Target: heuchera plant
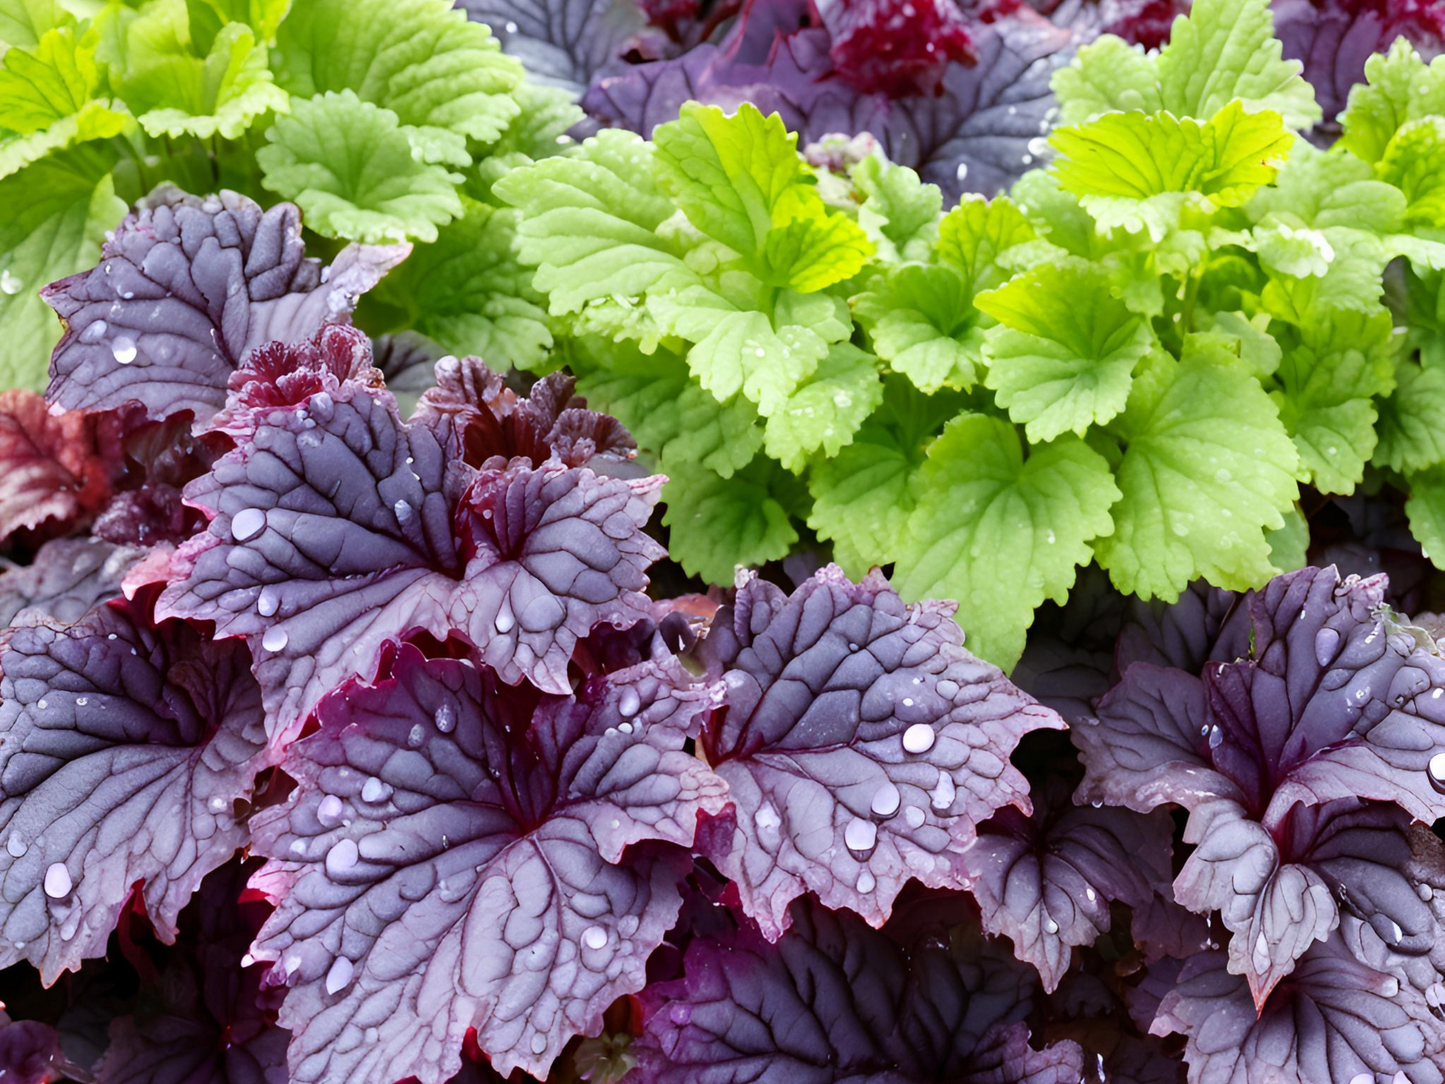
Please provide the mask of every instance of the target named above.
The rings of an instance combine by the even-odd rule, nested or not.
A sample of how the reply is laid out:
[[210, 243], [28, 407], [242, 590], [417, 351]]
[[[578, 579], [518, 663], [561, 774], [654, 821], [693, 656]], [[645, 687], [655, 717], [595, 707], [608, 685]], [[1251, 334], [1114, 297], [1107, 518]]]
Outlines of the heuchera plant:
[[1445, 1084], [1445, 619], [1430, 552], [1445, 553], [1440, 152], [1445, 132], [1439, 13], [1429, 6], [1252, 1], [1000, 3], [468, 3], [276, 3], [0, 1], [0, 187], [22, 210], [0, 233], [4, 363], [17, 373], [0, 408], [0, 1081], [176, 1084], [606, 1082], [610, 1084]]

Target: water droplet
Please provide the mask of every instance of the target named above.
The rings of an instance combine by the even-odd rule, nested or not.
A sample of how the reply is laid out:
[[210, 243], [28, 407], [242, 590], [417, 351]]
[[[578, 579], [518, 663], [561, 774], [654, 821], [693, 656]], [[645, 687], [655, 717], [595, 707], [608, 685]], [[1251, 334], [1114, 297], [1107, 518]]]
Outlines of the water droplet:
[[904, 707], [911, 707], [914, 705], [914, 701], [911, 697], [907, 697], [903, 699], [902, 703]]
[[1089, 902], [1095, 902], [1097, 899], [1097, 894], [1095, 890], [1091, 888], [1086, 888], [1086, 896]]
[[325, 863], [328, 874], [334, 876], [342, 874], [355, 867], [359, 858], [359, 851], [357, 843], [352, 839], [346, 838], [339, 841], [331, 847], [326, 856]]
[[533, 1035], [531, 1042], [531, 1048], [534, 1054], [541, 1055], [546, 1048], [547, 1041], [544, 1035], [539, 1032]]
[[640, 707], [640, 697], [635, 689], [628, 687], [621, 692], [618, 703], [618, 711], [625, 718], [630, 718], [636, 715]]
[[87, 706], [89, 702], [87, 697], [78, 697], [75, 702], [77, 707], [83, 707]]
[[12, 274], [10, 270], [7, 269], [0, 273], [0, 291], [12, 296], [20, 292], [23, 287], [23, 283], [21, 279]]
[[887, 818], [897, 813], [901, 803], [901, 795], [897, 787], [890, 781], [885, 781], [872, 796], [871, 809], [876, 816]]
[[865, 855], [871, 852], [876, 845], [877, 831], [877, 826], [871, 822], [855, 816], [845, 828], [844, 841], [848, 849], [856, 855]]
[[399, 523], [404, 523], [408, 521], [414, 513], [412, 507], [406, 500], [399, 500], [394, 503], [394, 512]]
[[1438, 792], [1445, 793], [1445, 751], [1432, 756], [1428, 764], [1428, 773], [1431, 783]]
[[769, 803], [765, 802], [754, 814], [754, 821], [760, 832], [764, 832], [777, 829], [781, 824], [781, 819], [776, 809]]
[[238, 542], [245, 542], [259, 534], [265, 528], [266, 522], [265, 513], [257, 509], [248, 508], [240, 511], [233, 516], [231, 522], [231, 533], [234, 540]]
[[305, 840], [297, 839], [290, 844], [289, 850], [291, 854], [298, 856], [304, 855], [306, 848]]
[[600, 926], [595, 925], [587, 927], [582, 936], [582, 940], [585, 946], [594, 950], [599, 950], [605, 947], [608, 941], [608, 933]]
[[1260, 931], [1255, 944], [1253, 954], [1253, 962], [1257, 971], [1267, 970], [1270, 964], [1269, 944], [1264, 932]]
[[876, 880], [871, 871], [865, 869], [860, 872], [856, 882], [856, 888], [859, 893], [867, 893], [872, 892], [876, 885]]
[[456, 722], [455, 712], [451, 704], [443, 704], [435, 710], [435, 722], [438, 729], [443, 733], [449, 733], [455, 728]]
[[354, 968], [350, 960], [344, 957], [337, 957], [328, 972], [325, 983], [328, 994], [336, 994], [347, 986], [352, 980]]
[[922, 827], [926, 819], [926, 815], [922, 809], [916, 806], [909, 806], [904, 813], [904, 820], [910, 828], [916, 829]]
[[18, 832], [12, 831], [6, 842], [6, 850], [12, 857], [17, 858], [22, 857], [28, 852], [28, 845]]
[[262, 647], [266, 650], [272, 652], [279, 652], [285, 648], [289, 639], [288, 634], [284, 628], [277, 626], [266, 630], [262, 638]]
[[210, 811], [217, 814], [225, 812], [230, 806], [229, 801], [223, 797], [217, 796], [210, 799], [207, 804]]
[[42, 698], [37, 703], [37, 708], [43, 711], [48, 707], [48, 703], [46, 699]]
[[936, 734], [933, 728], [927, 724], [921, 723], [916, 723], [909, 726], [904, 732], [902, 741], [905, 751], [915, 754], [927, 753], [934, 745], [936, 738]]
[[1392, 933], [1391, 944], [1399, 944], [1403, 937], [1403, 932], [1401, 926], [1396, 922], [1392, 922]]
[[424, 732], [421, 724], [414, 724], [408, 735], [408, 745], [414, 748], [420, 746], [424, 738]]
[[100, 341], [109, 327], [105, 320], [99, 319], [89, 324], [79, 336], [81, 342], [92, 343]]
[[494, 624], [499, 633], [506, 634], [515, 626], [515, 619], [508, 600], [504, 598], [501, 609], [497, 613]]
[[1340, 640], [1339, 632], [1331, 628], [1321, 628], [1315, 638], [1315, 654], [1318, 664], [1323, 667], [1328, 665], [1334, 660]]
[[1059, 930], [1059, 925], [1052, 917], [1046, 915], [1043, 922], [1043, 928], [1046, 933], [1051, 934], [1056, 934]]
[[1212, 749], [1218, 748], [1223, 741], [1223, 730], [1217, 726], [1213, 726], [1210, 730], [1208, 741], [1208, 745]]
[[67, 868], [63, 863], [57, 862], [48, 867], [44, 877], [43, 888], [46, 895], [54, 899], [62, 899], [71, 892], [73, 885], [71, 877]]
[[956, 180], [961, 184], [965, 181], [968, 173], [968, 164], [962, 162], [957, 166], [956, 173]]
[[369, 803], [377, 803], [385, 800], [392, 794], [392, 787], [378, 778], [370, 777], [363, 786], [361, 794], [363, 800]]
[[111, 347], [112, 354], [117, 362], [123, 365], [131, 363], [135, 359], [137, 351], [135, 342], [127, 336], [119, 336], [113, 340]]
[[257, 600], [257, 608], [258, 614], [264, 617], [274, 616], [279, 607], [279, 598], [273, 587], [267, 586], [260, 593]]
[[323, 826], [330, 827], [338, 824], [341, 820], [344, 810], [343, 802], [336, 795], [326, 795], [319, 804], [317, 808], [317, 819]]
[[934, 789], [930, 793], [930, 800], [934, 809], [940, 812], [946, 812], [953, 804], [956, 794], [956, 788], [953, 778], [946, 772], [940, 771], [938, 781]]

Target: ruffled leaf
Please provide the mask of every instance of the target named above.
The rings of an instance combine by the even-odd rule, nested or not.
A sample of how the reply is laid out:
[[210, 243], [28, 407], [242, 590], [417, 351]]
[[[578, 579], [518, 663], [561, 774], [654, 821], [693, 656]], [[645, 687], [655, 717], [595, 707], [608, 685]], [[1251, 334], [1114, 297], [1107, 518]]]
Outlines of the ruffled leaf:
[[0, 569], [0, 626], [10, 626], [22, 611], [35, 611], [61, 623], [76, 622], [95, 604], [118, 597], [125, 573], [145, 554], [143, 549], [87, 538], [53, 540], [42, 545], [29, 565]]
[[52, 521], [59, 532], [86, 524], [107, 502], [119, 472], [120, 425], [118, 418], [79, 411], [59, 411], [52, 415], [44, 399], [32, 392], [8, 391], [0, 394], [0, 540], [26, 528], [35, 528]]
[[639, 5], [600, 3], [595, 0], [465, 0], [460, 4], [469, 17], [489, 25], [507, 53], [522, 61], [530, 77], [569, 90], [575, 98], [586, 88], [594, 73], [622, 54], [629, 39], [645, 26]]

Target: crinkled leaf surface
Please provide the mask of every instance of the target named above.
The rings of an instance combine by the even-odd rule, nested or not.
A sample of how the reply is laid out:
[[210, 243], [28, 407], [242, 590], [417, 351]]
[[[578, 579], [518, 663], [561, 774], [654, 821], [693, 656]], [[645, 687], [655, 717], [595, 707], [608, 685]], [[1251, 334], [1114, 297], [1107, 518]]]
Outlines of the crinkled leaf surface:
[[255, 773], [269, 763], [259, 689], [249, 671], [247, 653], [240, 643], [212, 643], [182, 622], [151, 623], [141, 602], [100, 605], [76, 625], [44, 624], [12, 630], [0, 651], [3, 698], [0, 702], [0, 819], [7, 842], [0, 866], [4, 886], [0, 964], [29, 959], [49, 982], [87, 957], [101, 956], [122, 907], [138, 881], [151, 922], [163, 939], [173, 939], [177, 916], [206, 873], [225, 862], [248, 837], [232, 803], [248, 798]]
[[527, 687], [509, 688], [463, 661], [425, 660], [409, 646], [396, 659], [395, 673], [370, 690], [353, 684], [321, 705], [320, 730], [294, 747], [287, 767], [300, 784], [287, 804], [255, 818], [257, 845], [291, 886], [257, 939], [256, 956], [273, 961], [272, 980], [290, 987], [280, 1021], [294, 1030], [290, 1059], [293, 1080], [387, 1084], [409, 1073], [442, 1080], [458, 1067], [460, 1042], [470, 1026], [500, 1073], [518, 1066], [541, 1077], [572, 1034], [599, 1032], [603, 1011], [617, 996], [642, 988], [646, 959], [676, 918], [681, 900], [678, 887], [700, 813], [722, 808], [726, 786], [682, 746], [698, 715], [718, 703], [717, 689], [689, 684], [680, 667], [646, 664], [586, 683], [576, 698], [541, 698]]
[[1010, 685], [999, 671], [967, 654], [945, 604], [906, 607], [878, 572], [855, 585], [830, 565], [789, 596], [756, 577], [745, 581], [733, 606], [720, 610], [701, 651], [710, 672], [721, 673], [727, 687], [727, 710], [710, 722], [700, 742], [707, 760], [730, 787], [732, 823], [719, 832], [713, 860], [737, 885], [745, 910], [772, 940], [787, 930], [789, 903], [810, 890], [827, 906], [852, 908], [875, 926], [883, 925], [902, 886], [912, 878], [934, 887], [960, 887], [966, 880], [958, 859], [973, 840], [975, 825], [1005, 803], [1028, 808], [1023, 779], [1007, 758], [1020, 737], [1032, 729], [1062, 726], [1059, 718]]
[[600, 3], [595, 0], [463, 0], [461, 6], [471, 18], [488, 24], [507, 52], [524, 62], [529, 77], [564, 88], [579, 97], [595, 73], [621, 55], [628, 40], [645, 26], [640, 5]]
[[665, 507], [663, 524], [669, 528], [669, 554], [690, 574], [714, 584], [730, 584], [738, 566], [758, 565], [785, 557], [799, 538], [776, 491], [778, 468], [764, 457], [757, 457], [746, 467], [725, 478], [710, 468], [670, 464], [671, 477], [662, 494]]
[[115, 418], [78, 411], [63, 411], [52, 415], [44, 399], [31, 391], [7, 391], [0, 394], [0, 540], [24, 528], [34, 528], [53, 520], [62, 529], [82, 524], [104, 505], [118, 473], [119, 427]]
[[324, 323], [342, 318], [388, 269], [405, 256], [409, 248], [348, 246], [325, 271], [317, 259], [305, 257], [297, 207], [283, 203], [266, 211], [246, 197], [228, 192], [200, 199], [165, 186], [137, 208], [103, 246], [99, 265], [48, 286], [42, 297], [65, 320], [66, 332], [52, 358], [49, 400], [71, 409], [110, 409], [137, 398], [154, 418], [189, 409], [203, 422], [223, 405], [229, 376], [252, 349], [272, 340], [291, 341], [308, 338]]
[[22, 610], [35, 610], [62, 623], [76, 622], [95, 604], [119, 596], [124, 573], [146, 552], [138, 547], [119, 545], [92, 538], [52, 540], [42, 545], [29, 565], [9, 567], [0, 572], [0, 625], [9, 626]]

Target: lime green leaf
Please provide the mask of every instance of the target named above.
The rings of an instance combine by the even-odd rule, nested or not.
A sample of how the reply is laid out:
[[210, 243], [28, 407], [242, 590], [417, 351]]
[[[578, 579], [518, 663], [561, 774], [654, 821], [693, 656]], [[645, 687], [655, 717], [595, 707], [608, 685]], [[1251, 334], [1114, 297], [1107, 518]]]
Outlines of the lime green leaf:
[[1311, 86], [1301, 78], [1302, 63], [1282, 60], [1282, 45], [1275, 35], [1268, 0], [1195, 0], [1188, 16], [1174, 22], [1168, 43], [1161, 51], [1157, 65], [1163, 109], [1181, 117], [1209, 118], [1236, 98], [1250, 111], [1269, 110], [1281, 114], [1290, 129], [1310, 128], [1322, 118]]
[[77, 29], [68, 25], [44, 31], [34, 48], [11, 47], [0, 61], [0, 178], [51, 152], [84, 141], [109, 138], [121, 133], [128, 119], [96, 97], [100, 80], [92, 47], [79, 42]]
[[142, 127], [152, 136], [192, 134], [204, 139], [216, 135], [235, 140], [261, 113], [286, 110], [288, 95], [272, 81], [266, 47], [258, 42], [251, 28], [241, 23], [226, 23], [204, 47], [192, 39], [190, 19], [185, 0], [151, 0], [138, 10], [119, 5], [107, 8], [97, 23], [98, 57], [105, 63], [110, 85], [137, 116]]
[[248, 26], [263, 44], [273, 45], [278, 27], [292, 6], [292, 0], [188, 0], [191, 34], [202, 49], [209, 49], [211, 40], [228, 24], [239, 23]]
[[771, 470], [766, 459], [758, 459], [753, 466], [726, 479], [702, 468], [689, 469], [670, 480], [661, 494], [665, 507], [663, 524], [669, 528], [669, 553], [686, 571], [716, 585], [732, 585], [738, 565], [758, 565], [785, 557], [798, 538], [786, 511], [770, 490]]
[[876, 355], [924, 391], [930, 393], [945, 385], [965, 389], [977, 380], [977, 367], [982, 364], [983, 330], [979, 327], [980, 313], [974, 308], [972, 293], [962, 275], [952, 267], [907, 264], [891, 269], [872, 283], [872, 288], [852, 300], [855, 315], [868, 332]]
[[917, 507], [910, 517], [894, 574], [894, 584], [906, 599], [949, 598], [959, 601], [957, 619], [964, 628], [970, 650], [1007, 670], [1018, 660], [1035, 609], [1046, 599], [1063, 602], [1075, 579], [1076, 567], [1090, 561], [1090, 543], [1113, 529], [1109, 508], [1120, 497], [1106, 461], [1079, 439], [1068, 437], [1032, 450], [1026, 461], [1016, 429], [1001, 419], [967, 413], [952, 421], [930, 448], [916, 486]]
[[352, 90], [364, 101], [389, 109], [405, 126], [446, 130], [487, 144], [499, 138], [520, 110], [513, 92], [523, 77], [520, 63], [504, 54], [486, 24], [470, 21], [447, 0], [298, 0], [277, 33], [276, 75], [280, 85], [301, 98], [328, 91]]
[[437, 238], [437, 227], [462, 213], [462, 205], [454, 186], [461, 178], [437, 166], [415, 161], [407, 135], [394, 114], [345, 91], [292, 102], [292, 115], [280, 118], [265, 134], [270, 144], [256, 153], [263, 171], [263, 186], [300, 205], [309, 227], [322, 235], [372, 243], [415, 238], [430, 242]]
[[1205, 334], [1217, 335], [1229, 342], [1230, 348], [1252, 374], [1262, 379], [1273, 374], [1278, 368], [1282, 355], [1278, 340], [1269, 332], [1270, 318], [1269, 313], [1259, 313], [1252, 317], [1246, 317], [1244, 313], [1236, 311], [1225, 311], [1211, 314]]
[[1384, 243], [1370, 232], [1339, 227], [1321, 231], [1332, 253], [1325, 275], [1295, 278], [1279, 272], [1272, 272], [1260, 295], [1267, 312], [1301, 326], [1315, 313], [1334, 309], [1349, 308], [1368, 313], [1378, 309], [1383, 291], [1382, 274], [1392, 255]]
[[833, 456], [852, 440], [858, 428], [882, 401], [882, 389], [874, 357], [846, 342], [833, 345], [812, 375], [795, 389], [788, 399], [767, 418], [765, 433], [766, 452], [789, 470], [800, 474], [809, 455], [821, 448], [826, 456]]
[[942, 204], [942, 192], [936, 185], [923, 183], [911, 168], [890, 163], [876, 155], [868, 155], [852, 169], [850, 177], [864, 198], [858, 209], [858, 222], [882, 259], [891, 262], [925, 259], [935, 237]]
[[988, 202], [975, 195], [966, 195], [944, 218], [939, 226], [936, 250], [938, 261], [959, 271], [975, 293], [997, 286], [1006, 280], [1013, 269], [1004, 270], [1003, 256], [1011, 249], [1035, 240], [1037, 235], [1032, 225], [1015, 203], [1002, 195]]
[[614, 415], [626, 424], [641, 448], [656, 455], [666, 473], [672, 464], [681, 464], [683, 470], [695, 463], [722, 478], [728, 478], [751, 462], [764, 440], [754, 407], [739, 395], [722, 404], [692, 380], [684, 362], [663, 349], [648, 357], [629, 344], [622, 344], [613, 351], [605, 366], [579, 376], [578, 389], [592, 407]]
[[523, 80], [516, 89], [515, 96], [521, 110], [494, 146], [490, 148], [491, 155], [521, 153], [534, 160], [553, 156], [576, 144], [566, 133], [585, 116], [568, 92], [558, 87], [539, 85]]
[[1283, 527], [1282, 513], [1297, 499], [1297, 454], [1271, 400], [1241, 365], [1220, 365], [1198, 358], [1181, 363], [1159, 358], [1136, 377], [1126, 411], [1114, 428], [1127, 445], [1116, 475], [1123, 497], [1114, 510], [1115, 533], [1094, 546], [1099, 561], [1121, 591], [1171, 600], [1195, 577], [1232, 589], [1254, 588], [1274, 573], [1265, 531]]
[[1112, 295], [1108, 275], [1097, 266], [1071, 262], [1054, 266], [1040, 266], [975, 299], [977, 306], [1001, 323], [988, 332], [984, 346], [990, 366], [985, 380], [1015, 422], [1025, 423], [1030, 442], [1048, 441], [1069, 429], [1082, 436], [1091, 424], [1107, 422], [1125, 408], [1135, 365], [1156, 343], [1151, 327]]
[[1273, 186], [1260, 189], [1244, 209], [1252, 222], [1275, 221], [1298, 227], [1328, 228], [1347, 227], [1385, 234], [1401, 228], [1406, 203], [1398, 189], [1375, 179], [1370, 166], [1337, 147], [1325, 153], [1304, 140], [1297, 138]]
[[1438, 568], [1445, 568], [1445, 467], [1437, 467], [1411, 474], [1407, 479], [1409, 495], [1404, 507], [1412, 535], [1420, 543], [1422, 554]]
[[519, 233], [519, 254], [524, 263], [538, 267], [534, 285], [549, 296], [553, 314], [578, 312], [586, 303], [616, 296], [635, 297], [648, 292], [663, 276], [683, 270], [677, 248], [657, 234], [657, 228], [675, 212], [672, 203], [659, 190], [648, 165], [650, 147], [633, 133], [608, 129], [585, 141], [575, 156], [544, 160], [509, 173], [493, 186], [494, 194], [524, 211]]
[[1142, 46], [1129, 44], [1112, 35], [1105, 35], [1078, 50], [1074, 61], [1052, 74], [1051, 86], [1059, 105], [1059, 124], [1066, 126], [1081, 124], [1105, 113], [1113, 111], [1154, 113], [1163, 109], [1156, 58], [1146, 53]]
[[525, 369], [542, 367], [554, 342], [545, 301], [531, 286], [531, 273], [520, 265], [512, 249], [520, 212], [463, 199], [464, 215], [441, 228], [434, 244], [419, 247], [363, 300], [363, 312], [388, 307], [394, 316], [388, 330], [412, 329], [428, 336], [450, 353], [478, 355], [500, 372], [512, 366]]
[[42, 389], [46, 383], [50, 353], [62, 329], [53, 312], [39, 298], [38, 291], [51, 282], [95, 265], [105, 231], [114, 228], [126, 211], [124, 202], [116, 198], [110, 174], [116, 153], [106, 145], [82, 146], [47, 157], [0, 181], [0, 206], [9, 209], [0, 219], [0, 326], [6, 331], [0, 341], [0, 387]]
[[1400, 189], [1407, 199], [1406, 221], [1408, 225], [1445, 228], [1445, 118], [1433, 116], [1407, 123], [1393, 137], [1377, 167], [1380, 178]]
[[39, 44], [43, 35], [50, 30], [74, 25], [75, 17], [56, 0], [0, 0], [0, 54], [4, 53], [6, 47], [32, 49]]
[[1339, 116], [1343, 127], [1340, 145], [1367, 163], [1375, 163], [1385, 156], [1386, 149], [1400, 127], [1412, 120], [1445, 112], [1445, 60], [1438, 58], [1427, 66], [1408, 39], [1402, 35], [1395, 40], [1386, 54], [1374, 54], [1365, 60], [1366, 82], [1351, 87], [1346, 110]]
[[1394, 360], [1390, 314], [1381, 308], [1370, 315], [1346, 309], [1318, 314], [1292, 335], [1278, 371], [1281, 390], [1273, 393], [1281, 418], [1299, 450], [1302, 480], [1310, 481], [1323, 493], [1351, 493], [1363, 477], [1364, 469], [1376, 449], [1376, 407], [1373, 397], [1387, 395], [1394, 386]]
[[1055, 167], [1061, 187], [1080, 196], [1082, 204], [1106, 230], [1120, 225], [1133, 234], [1145, 228], [1156, 242], [1177, 224], [1183, 208], [1192, 207], [1205, 212], [1243, 204], [1259, 187], [1272, 182], [1293, 141], [1276, 112], [1246, 113], [1239, 102], [1232, 102], [1204, 123], [1163, 113], [1109, 113], [1081, 127], [1057, 129], [1049, 139], [1061, 156]]
[[1420, 472], [1445, 461], [1445, 368], [1423, 368], [1415, 362], [1408, 361], [1399, 365], [1396, 372], [1396, 387], [1392, 396], [1379, 406], [1378, 441], [1373, 460], [1376, 465], [1407, 473]]
[[1268, 269], [1292, 277], [1322, 277], [1327, 273], [1335, 252], [1324, 232], [1307, 227], [1296, 229], [1284, 223], [1256, 226], [1250, 235], [1248, 247], [1258, 255], [1262, 264]]
[[1407, 347], [1419, 350], [1421, 363], [1427, 368], [1445, 366], [1445, 275], [1434, 271], [1417, 272], [1407, 267], [1405, 274], [1405, 324], [1408, 329]]
[[814, 188], [814, 176], [796, 152], [796, 134], [788, 133], [777, 113], [767, 117], [745, 102], [731, 118], [717, 107], [686, 103], [678, 120], [658, 127], [652, 136], [657, 150], [653, 161], [661, 182], [695, 228], [739, 254], [747, 268], [763, 281], [809, 293], [848, 279], [860, 271], [872, 249], [861, 227], [845, 215], [830, 212]]
[[814, 503], [808, 522], [820, 539], [833, 541], [833, 559], [854, 579], [860, 579], [871, 567], [893, 562], [910, 513], [915, 507], [910, 481], [918, 466], [916, 445], [905, 445], [887, 428], [870, 421], [859, 430], [853, 442], [834, 456], [815, 463], [809, 471], [808, 484]]
[[1297, 504], [1284, 514], [1284, 527], [1266, 530], [1266, 538], [1270, 547], [1270, 564], [1282, 573], [1300, 570], [1308, 564], [1308, 548], [1310, 539], [1308, 522]]

